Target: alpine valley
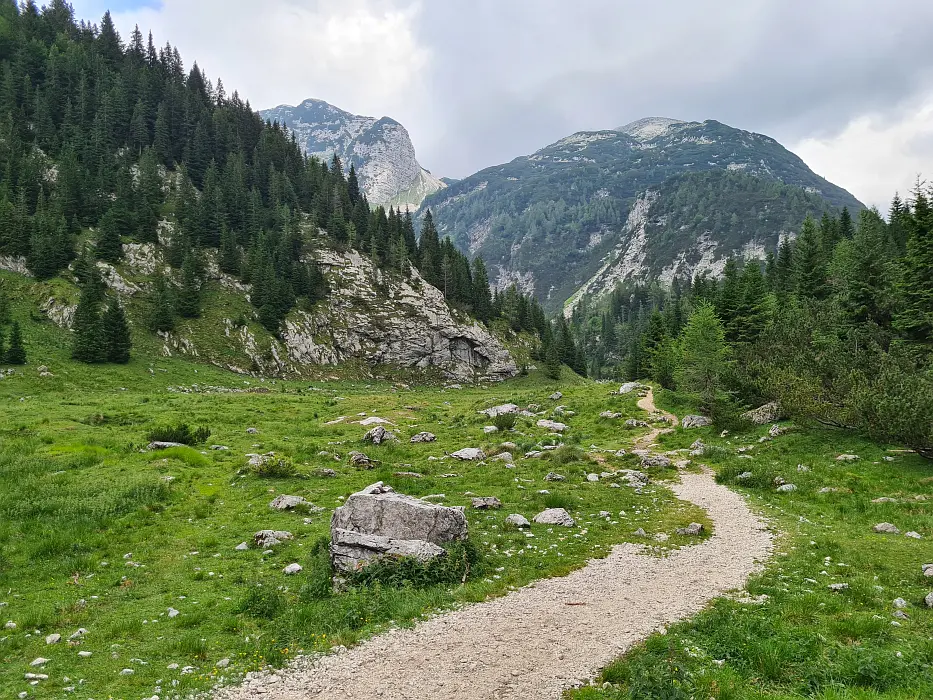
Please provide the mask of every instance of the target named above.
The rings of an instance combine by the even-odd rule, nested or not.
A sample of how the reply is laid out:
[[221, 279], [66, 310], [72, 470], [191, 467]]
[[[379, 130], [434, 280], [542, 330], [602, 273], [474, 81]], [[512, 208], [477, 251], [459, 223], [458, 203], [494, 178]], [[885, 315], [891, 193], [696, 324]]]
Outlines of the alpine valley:
[[854, 196], [812, 172], [802, 160], [771, 138], [710, 120], [700, 123], [648, 117], [616, 129], [575, 133], [530, 155], [476, 173], [428, 197], [422, 206], [432, 211], [441, 235], [450, 235], [461, 249], [484, 258], [499, 289], [514, 283], [537, 296], [552, 312], [570, 300], [572, 305], [585, 294], [602, 297], [623, 280], [661, 280], [669, 283], [675, 277], [689, 278], [704, 271], [718, 277], [729, 255], [758, 260], [777, 248], [781, 236], [795, 237], [805, 216], [864, 207]]

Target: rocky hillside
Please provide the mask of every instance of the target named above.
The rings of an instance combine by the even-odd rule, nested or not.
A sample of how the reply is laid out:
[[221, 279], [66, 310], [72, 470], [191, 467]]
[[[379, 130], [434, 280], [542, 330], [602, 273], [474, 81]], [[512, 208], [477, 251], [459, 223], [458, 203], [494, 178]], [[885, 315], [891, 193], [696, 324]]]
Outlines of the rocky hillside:
[[348, 169], [351, 163], [355, 166], [362, 186], [370, 203], [416, 210], [425, 197], [447, 186], [417, 162], [413, 144], [406, 129], [393, 119], [386, 117], [379, 119], [351, 114], [321, 100], [309, 99], [297, 107], [284, 105], [261, 112], [262, 118], [286, 125], [294, 132], [304, 153], [328, 160], [336, 153]]
[[650, 117], [614, 130], [576, 133], [530, 155], [481, 171], [427, 198], [423, 205], [433, 211], [440, 233], [452, 236], [461, 249], [484, 257], [498, 286], [516, 283], [556, 310], [584, 286], [594, 293], [605, 290], [621, 279], [685, 276], [707, 270], [715, 274], [732, 253], [755, 259], [775, 248], [781, 235], [793, 236], [807, 213], [817, 214], [846, 206], [853, 210], [863, 206], [849, 193], [813, 173], [801, 159], [767, 136], [736, 129], [712, 120], [700, 123]]
[[[370, 259], [355, 252], [339, 252], [325, 245], [308, 257], [322, 267], [328, 288], [327, 298], [312, 305], [299, 305], [285, 319], [281, 333], [275, 337], [259, 324], [249, 300], [251, 288], [219, 270], [215, 252], [208, 253], [203, 290], [205, 302], [201, 318], [181, 320], [173, 331], [150, 335], [145, 327], [151, 305], [154, 277], [160, 273], [171, 279], [179, 276], [164, 261], [164, 247], [151, 244], [126, 244], [121, 264], [96, 263], [107, 286], [122, 299], [134, 327], [135, 354], [190, 357], [241, 373], [283, 377], [315, 376], [335, 365], [359, 363], [371, 367], [382, 365], [410, 370], [433, 370], [451, 380], [503, 379], [517, 374], [516, 366], [504, 344], [483, 325], [449, 307], [441, 292], [424, 281], [415, 268], [407, 278], [375, 267]], [[0, 276], [33, 300], [40, 314], [64, 330], [72, 326], [80, 290], [62, 278], [48, 282], [31, 281], [23, 259], [0, 257]]]

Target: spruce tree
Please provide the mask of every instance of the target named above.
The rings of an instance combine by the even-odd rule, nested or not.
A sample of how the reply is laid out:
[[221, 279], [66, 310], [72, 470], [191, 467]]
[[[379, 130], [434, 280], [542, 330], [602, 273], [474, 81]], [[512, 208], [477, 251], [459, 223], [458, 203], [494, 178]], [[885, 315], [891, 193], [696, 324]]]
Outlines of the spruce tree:
[[106, 361], [106, 351], [102, 333], [100, 307], [102, 299], [102, 289], [93, 278], [83, 287], [81, 296], [73, 318], [72, 327], [72, 358], [85, 363], [97, 363]]
[[130, 331], [124, 311], [118, 299], [114, 297], [110, 302], [102, 318], [101, 327], [107, 362], [126, 364], [130, 358], [130, 351], [132, 345]]
[[157, 332], [167, 332], [173, 330], [175, 326], [175, 314], [171, 291], [163, 275], [157, 274], [153, 284], [153, 293], [152, 308], [149, 320], [150, 327]]
[[177, 293], [175, 310], [182, 318], [197, 318], [201, 312], [201, 286], [197, 276], [196, 260], [193, 254], [189, 253], [184, 260], [181, 271], [181, 282]]
[[23, 343], [20, 326], [18, 321], [14, 321], [11, 327], [9, 345], [3, 355], [4, 363], [10, 365], [26, 365], [27, 358]]
[[739, 308], [742, 302], [742, 287], [738, 265], [734, 257], [730, 257], [726, 262], [723, 273], [722, 285], [716, 305], [716, 311], [724, 326], [728, 340], [734, 341], [738, 334], [738, 326], [740, 322], [738, 315]]
[[0, 328], [10, 322], [11, 318], [11, 306], [9, 297], [6, 289], [2, 286], [0, 286]]
[[822, 247], [814, 221], [808, 215], [803, 224], [794, 248], [794, 258], [793, 262], [795, 287], [796, 294], [801, 299], [824, 299], [828, 290], [827, 283], [827, 268]]
[[122, 259], [123, 253], [118, 218], [115, 208], [111, 208], [100, 220], [97, 240], [96, 255], [99, 260], [115, 263]]
[[756, 262], [751, 262], [745, 265], [741, 278], [742, 297], [736, 315], [734, 326], [734, 336], [731, 341], [741, 343], [752, 343], [756, 341], [764, 330], [768, 322], [767, 295], [766, 283]]
[[693, 312], [684, 330], [681, 341], [681, 355], [677, 373], [677, 384], [679, 389], [697, 396], [706, 410], [712, 410], [717, 400], [723, 376], [727, 367], [729, 351], [726, 345], [724, 327], [711, 304], [701, 302]]
[[419, 241], [419, 266], [419, 270], [429, 284], [439, 288], [443, 289], [442, 258], [440, 244], [432, 213], [429, 209], [425, 215]]
[[355, 165], [351, 163], [350, 169], [347, 182], [348, 188], [348, 194], [351, 205], [356, 205], [361, 199], [361, 192], [359, 183], [356, 172]]
[[5, 359], [5, 338], [2, 326], [0, 326], [0, 364], [3, 364]]
[[895, 327], [910, 343], [925, 344], [933, 341], [933, 208], [926, 193], [918, 189], [915, 194], [913, 210], [910, 220], [910, 232], [906, 247], [907, 251], [902, 263], [902, 274], [898, 285], [899, 311], [895, 318]]
[[474, 316], [479, 320], [487, 323], [491, 320], [492, 306], [492, 301], [487, 270], [484, 262], [481, 257], [477, 256], [473, 261], [472, 268], [472, 289], [473, 293], [472, 306]]

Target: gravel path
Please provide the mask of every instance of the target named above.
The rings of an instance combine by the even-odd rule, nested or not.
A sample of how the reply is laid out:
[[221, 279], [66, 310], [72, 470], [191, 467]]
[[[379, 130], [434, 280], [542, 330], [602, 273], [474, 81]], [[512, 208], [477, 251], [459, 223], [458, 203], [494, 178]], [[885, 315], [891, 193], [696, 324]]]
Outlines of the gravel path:
[[665, 411], [657, 409], [654, 402], [653, 389], [649, 389], [646, 395], [637, 402], [637, 407], [651, 414], [659, 413], [670, 423], [672, 427], [663, 429], [657, 428], [653, 429], [647, 434], [634, 441], [634, 449], [647, 449], [651, 447], [660, 435], [671, 433], [679, 424], [679, 419], [675, 415]]
[[411, 629], [390, 631], [341, 653], [314, 660], [299, 660], [285, 671], [248, 679], [241, 686], [221, 691], [217, 700], [268, 698], [276, 700], [337, 699], [370, 700], [374, 698], [421, 700], [559, 699], [564, 689], [586, 682], [633, 645], [661, 627], [695, 614], [715, 597], [740, 587], [771, 551], [771, 537], [762, 521], [751, 512], [741, 496], [715, 483], [711, 474], [682, 474], [682, 483], [672, 487], [678, 497], [704, 507], [715, 524], [714, 534], [708, 540], [661, 557], [645, 555], [642, 545], [625, 544], [614, 547], [610, 555], [562, 578], [543, 580], [506, 596], [431, 619]]

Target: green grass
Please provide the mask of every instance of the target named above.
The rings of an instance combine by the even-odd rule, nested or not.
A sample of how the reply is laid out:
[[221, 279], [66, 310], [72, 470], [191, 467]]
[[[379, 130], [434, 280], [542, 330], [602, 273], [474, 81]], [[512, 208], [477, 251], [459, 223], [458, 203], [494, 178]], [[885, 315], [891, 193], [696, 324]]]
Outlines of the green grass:
[[[903, 700], [933, 697], [933, 613], [922, 602], [933, 586], [921, 573], [921, 564], [933, 562], [933, 464], [914, 455], [904, 455], [839, 432], [816, 429], [798, 430], [759, 445], [768, 427], [720, 440], [717, 429], [679, 431], [660, 440], [668, 447], [683, 447], [699, 437], [715, 448], [701, 459], [717, 470], [719, 481], [748, 494], [751, 503], [781, 532], [774, 559], [762, 574], [755, 577], [746, 586], [749, 596], [769, 596], [763, 604], [748, 604], [729, 599], [718, 600], [695, 618], [672, 626], [665, 635], [655, 635], [604, 670], [593, 686], [567, 694], [573, 700], [664, 699], [739, 699]], [[904, 532], [921, 532], [923, 540], [875, 534], [871, 527], [880, 522], [893, 522]], [[799, 487], [795, 493], [776, 493], [772, 482], [778, 475]], [[893, 601], [899, 597], [906, 601], [908, 619], [895, 619]], [[845, 452], [861, 456], [857, 463], [837, 462], [834, 457]], [[737, 447], [754, 444], [750, 460], [738, 456]], [[848, 590], [832, 593], [827, 585], [846, 582]], [[661, 391], [657, 402], [671, 408], [671, 396]], [[898, 503], [872, 504], [878, 497], [897, 497]], [[735, 478], [748, 470], [754, 477], [740, 481]], [[818, 493], [825, 487], [840, 489], [830, 493]], [[801, 463], [810, 471], [797, 471]]]
[[[497, 596], [539, 578], [566, 574], [633, 536], [635, 529], [667, 533], [705, 516], [698, 508], [676, 501], [664, 486], [654, 485], [641, 492], [586, 481], [586, 474], [635, 465], [634, 458], [607, 456], [597, 464], [589, 446], [608, 451], [627, 446], [634, 435], [597, 416], [607, 408], [635, 417], [634, 397], [609, 397], [610, 386], [578, 381], [562, 383], [562, 404], [575, 412], [565, 446], [545, 459], [522, 459], [524, 452], [554, 441], [528, 417], [496, 435], [484, 435], [480, 409], [508, 401], [554, 408], [548, 397], [558, 386], [535, 373], [505, 384], [459, 390], [376, 382], [301, 382], [263, 381], [173, 359], [136, 358], [126, 367], [83, 367], [69, 361], [42, 336], [56, 331], [32, 323], [30, 364], [0, 382], [0, 603], [0, 624], [15, 621], [16, 630], [0, 630], [0, 697], [11, 697], [26, 689], [35, 698], [61, 698], [65, 686], [76, 685], [76, 698], [182, 696], [261, 667], [280, 665], [296, 655], [351, 643], [391, 626], [409, 624], [428, 613]], [[502, 511], [466, 511], [478, 562], [466, 583], [431, 583], [452, 580], [451, 572], [387, 571], [386, 580], [332, 594], [326, 552], [319, 543], [328, 536], [330, 515], [346, 496], [379, 479], [412, 496], [446, 493], [445, 504], [470, 506], [470, 492], [500, 498]], [[514, 511], [529, 518], [554, 503], [569, 510], [580, 526], [559, 532], [534, 525], [531, 535], [502, 527], [505, 516]], [[180, 423], [208, 427], [212, 433], [205, 444], [145, 453], [151, 430]], [[472, 445], [493, 453], [505, 439], [517, 444], [515, 467], [429, 459]], [[381, 447], [363, 445], [359, 413], [390, 419], [402, 441]], [[298, 471], [286, 479], [250, 474], [245, 454], [275, 451]], [[260, 529], [286, 529], [296, 536], [269, 555], [234, 549]], [[299, 494], [325, 510], [320, 513], [277, 513], [267, 507], [276, 494]], [[356, 448], [380, 461], [371, 471], [349, 468], [345, 455]], [[40, 671], [51, 677], [32, 688], [23, 678], [39, 655], [52, 660]], [[437, 443], [411, 446], [407, 437], [426, 429], [438, 435]], [[300, 575], [286, 578], [281, 569], [294, 561], [305, 567]], [[55, 377], [39, 379], [36, 366], [48, 364]], [[80, 627], [89, 631], [72, 647], [67, 638]], [[544, 482], [550, 470], [565, 475], [565, 482]], [[64, 641], [47, 647], [44, 636], [61, 633]], [[616, 514], [610, 523], [595, 516], [602, 509]], [[396, 471], [421, 473], [423, 478], [394, 477]], [[319, 475], [323, 467], [337, 471], [335, 479]], [[221, 671], [215, 663], [227, 657], [231, 666]], [[682, 546], [687, 540], [674, 537], [667, 545]], [[227, 451], [210, 451], [212, 444], [229, 446]], [[339, 416], [348, 417], [341, 424], [325, 425]]]

